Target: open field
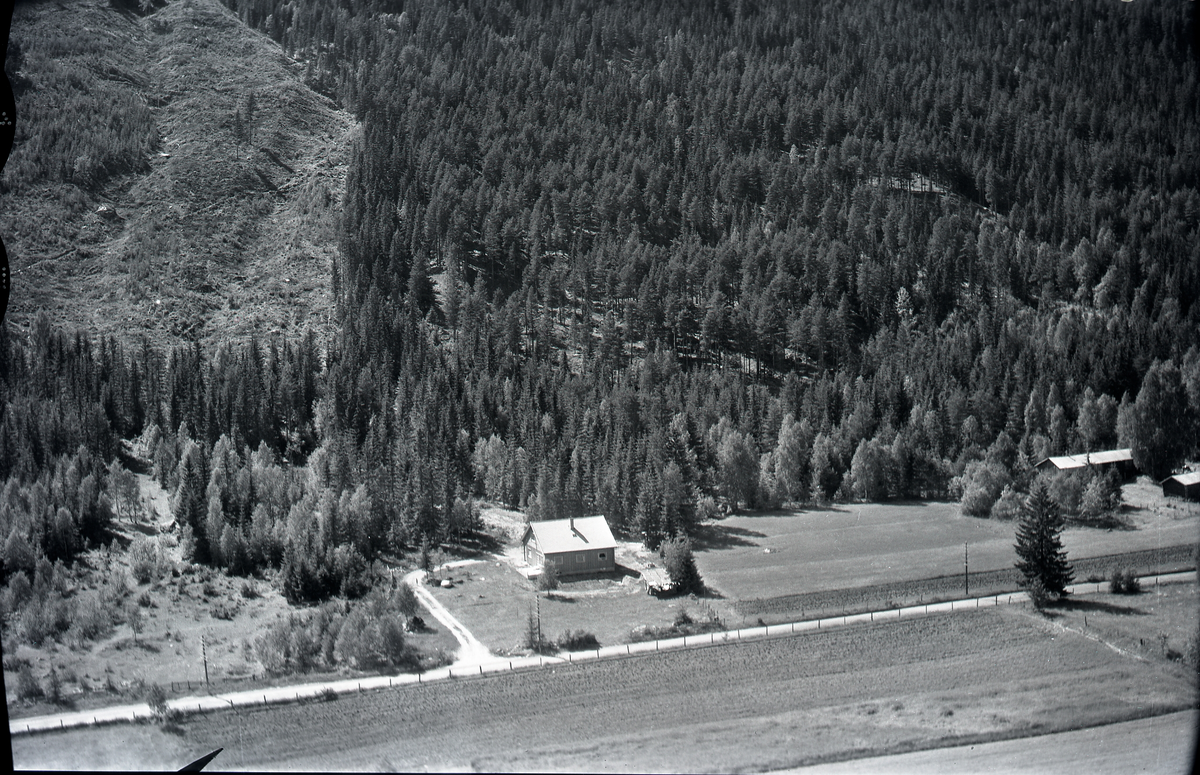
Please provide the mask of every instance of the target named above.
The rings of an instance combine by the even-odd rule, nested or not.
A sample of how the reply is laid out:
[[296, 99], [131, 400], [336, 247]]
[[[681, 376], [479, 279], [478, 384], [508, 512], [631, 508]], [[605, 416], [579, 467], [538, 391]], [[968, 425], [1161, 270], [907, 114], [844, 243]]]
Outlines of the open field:
[[795, 770], [806, 775], [853, 775], [866, 772], [882, 775], [986, 775], [999, 772], [1052, 773], [1056, 775], [1124, 775], [1135, 772], [1147, 775], [1180, 775], [1197, 769], [1193, 750], [1180, 741], [1194, 741], [1200, 721], [1200, 713], [1193, 710], [1151, 718], [1029, 738], [938, 749], [823, 765]]
[[[1014, 560], [1015, 523], [962, 516], [956, 503], [924, 504], [844, 504], [821, 510], [733, 516], [702, 526], [696, 540], [698, 566], [707, 585], [728, 599], [740, 601], [767, 600], [783, 596], [944, 577], [961, 577], [967, 544], [971, 574], [1012, 569]], [[1071, 560], [1197, 544], [1200, 535], [1200, 511], [1167, 501], [1140, 482], [1126, 486], [1126, 499], [1139, 503], [1123, 512], [1131, 530], [1114, 530], [1069, 526], [1062, 537]]]
[[[760, 641], [452, 681], [342, 698], [335, 702], [223, 713], [189, 719], [172, 733], [153, 726], [111, 727], [14, 739], [14, 758], [20, 767], [80, 767], [177, 766], [222, 745], [221, 769], [572, 769], [622, 771], [753, 771], [1068, 730], [1183, 710], [1195, 702], [1194, 671], [1159, 655], [1126, 655], [1074, 628], [1069, 613], [1050, 620], [1019, 607], [1002, 607]], [[1188, 583], [1088, 611], [1089, 628], [1114, 627], [1154, 632], [1197, 603], [1196, 587]]]

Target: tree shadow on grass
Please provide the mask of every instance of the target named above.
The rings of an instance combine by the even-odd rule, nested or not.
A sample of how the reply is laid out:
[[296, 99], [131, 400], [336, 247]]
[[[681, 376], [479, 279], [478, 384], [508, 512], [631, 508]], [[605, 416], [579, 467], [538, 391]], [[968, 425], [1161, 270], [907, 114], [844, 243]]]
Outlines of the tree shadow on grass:
[[488, 533], [481, 531], [475, 531], [455, 541], [447, 541], [444, 545], [446, 549], [450, 550], [466, 559], [473, 559], [486, 555], [499, 554], [504, 551], [504, 546], [497, 538]]
[[766, 534], [758, 531], [715, 523], [697, 525], [690, 536], [695, 551], [702, 551], [718, 549], [729, 549], [739, 547], [758, 547], [758, 543], [752, 539], [766, 538]]
[[1045, 609], [1045, 613], [1052, 616], [1055, 611], [1076, 611], [1084, 613], [1105, 613], [1126, 616], [1142, 616], [1149, 615], [1144, 611], [1136, 607], [1119, 605], [1103, 601], [1079, 599], [1073, 599], [1068, 597]]
[[1095, 518], [1072, 518], [1067, 521], [1067, 527], [1088, 528], [1111, 531], [1134, 531], [1138, 529], [1132, 522], [1130, 518], [1119, 514], [1114, 513]]

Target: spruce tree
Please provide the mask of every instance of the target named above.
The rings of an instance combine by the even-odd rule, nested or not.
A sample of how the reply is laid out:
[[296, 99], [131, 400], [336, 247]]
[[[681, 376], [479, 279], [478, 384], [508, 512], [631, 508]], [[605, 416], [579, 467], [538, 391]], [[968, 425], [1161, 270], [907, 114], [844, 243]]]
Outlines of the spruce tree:
[[[1060, 597], [1066, 594], [1066, 586], [1073, 581], [1073, 572], [1061, 542], [1061, 533], [1065, 521], [1043, 482], [1038, 480], [1034, 485], [1027, 499], [1018, 525], [1015, 548], [1019, 559], [1016, 566], [1023, 576], [1022, 585], [1032, 593], [1040, 587], [1048, 595]], [[1041, 607], [1041, 602], [1035, 598], [1034, 603]]]

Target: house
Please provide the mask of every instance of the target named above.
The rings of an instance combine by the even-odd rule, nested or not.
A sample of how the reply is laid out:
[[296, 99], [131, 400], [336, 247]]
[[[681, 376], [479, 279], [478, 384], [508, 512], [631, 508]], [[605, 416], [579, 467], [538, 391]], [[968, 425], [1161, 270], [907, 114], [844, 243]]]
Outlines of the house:
[[1096, 467], [1106, 470], [1115, 468], [1123, 479], [1131, 478], [1136, 472], [1130, 448], [1045, 458], [1034, 467], [1040, 472], [1050, 472], [1084, 469], [1090, 467]]
[[1161, 481], [1163, 496], [1176, 496], [1191, 500], [1200, 501], [1200, 471], [1196, 471], [1174, 475]]
[[528, 523], [521, 539], [525, 562], [531, 565], [554, 564], [560, 576], [615, 571], [616, 542], [604, 516], [598, 516], [534, 522]]

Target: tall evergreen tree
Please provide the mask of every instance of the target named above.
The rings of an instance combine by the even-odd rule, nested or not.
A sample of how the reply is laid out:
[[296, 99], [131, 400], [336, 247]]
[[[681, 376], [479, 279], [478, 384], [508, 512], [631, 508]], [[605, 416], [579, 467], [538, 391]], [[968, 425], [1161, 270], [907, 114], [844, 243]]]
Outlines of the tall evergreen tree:
[[1066, 588], [1073, 580], [1073, 572], [1061, 542], [1061, 532], [1064, 526], [1064, 519], [1044, 483], [1036, 481], [1027, 499], [1018, 525], [1015, 548], [1019, 559], [1016, 566], [1023, 576], [1022, 586], [1029, 590], [1039, 608], [1045, 603], [1044, 596], [1039, 591], [1057, 598], [1066, 594]]

